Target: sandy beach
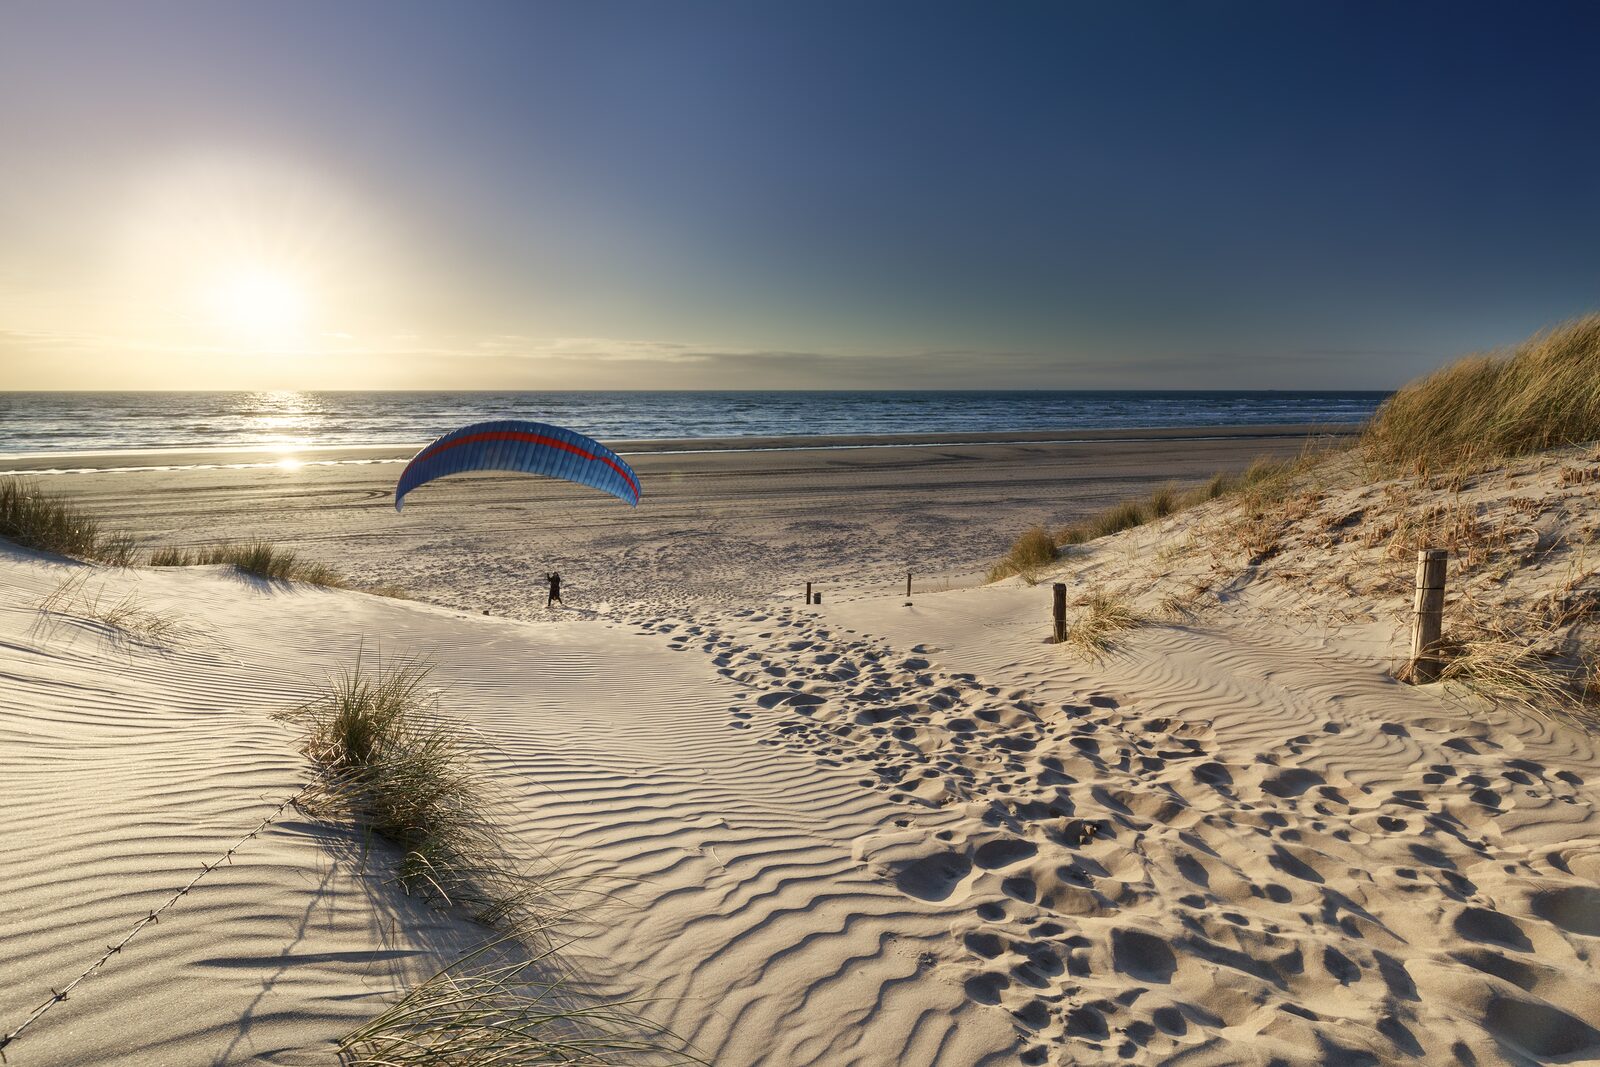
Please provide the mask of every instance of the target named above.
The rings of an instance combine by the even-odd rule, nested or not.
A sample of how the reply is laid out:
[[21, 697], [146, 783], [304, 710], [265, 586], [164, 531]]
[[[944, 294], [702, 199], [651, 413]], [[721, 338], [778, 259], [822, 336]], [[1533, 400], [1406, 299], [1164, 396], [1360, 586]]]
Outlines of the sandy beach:
[[1600, 1063], [1600, 311], [1596, 307], [1599, 5], [1338, 4], [405, 2], [387, 0], [0, 1], [0, 1067], [1518, 1067]]
[[[7, 547], [0, 561], [0, 809], [10, 860], [0, 871], [7, 956], [0, 1020], [8, 1027], [294, 792], [308, 773], [290, 728], [274, 720], [356, 657], [423, 656], [435, 666], [442, 708], [495, 782], [499, 818], [523, 847], [595, 891], [595, 906], [572, 927], [569, 961], [589, 990], [639, 1001], [709, 1064], [1582, 1062], [1600, 1056], [1595, 1020], [1600, 862], [1600, 757], [1587, 730], [1394, 682], [1388, 671], [1405, 622], [1388, 607], [1341, 627], [1330, 591], [1286, 601], [1274, 582], [1240, 585], [1202, 616], [1134, 630], [1109, 656], [1084, 660], [1046, 642], [1049, 586], [975, 577], [1027, 522], [1066, 522], [1122, 496], [1303, 448], [1301, 436], [1184, 439], [636, 452], [646, 502], [636, 511], [499, 475], [442, 481], [397, 517], [385, 496], [390, 463], [108, 471], [47, 476], [95, 514], [157, 546], [268, 536], [366, 581], [404, 583], [417, 601], [251, 579], [221, 567], [97, 569]], [[483, 938], [481, 927], [399, 893], [384, 851], [290, 808], [7, 1051], [19, 1065], [327, 1062], [341, 1036]], [[1203, 527], [1204, 508], [1115, 537], [1056, 569], [1075, 585], [1120, 580], [1148, 599], [1194, 565], [1177, 557]], [[165, 615], [176, 628], [151, 641], [40, 604], [83, 570], [85, 593]], [[572, 610], [547, 613], [535, 597], [547, 557], [571, 576]], [[810, 574], [825, 593], [821, 606], [800, 606], [792, 590]], [[908, 562], [919, 580], [909, 605], [902, 586]]]
[[431, 602], [524, 617], [543, 617], [542, 578], [549, 569], [564, 573], [570, 607], [588, 612], [763, 604], [812, 582], [838, 595], [903, 583], [907, 568], [940, 585], [974, 580], [1027, 524], [1067, 522], [1168, 481], [1192, 485], [1221, 470], [1244, 468], [1256, 455], [1293, 456], [1305, 448], [1308, 437], [1350, 432], [1348, 426], [1270, 426], [1064, 433], [960, 435], [958, 444], [928, 443], [927, 437], [805, 438], [616, 442], [647, 488], [639, 509], [544, 480], [494, 473], [456, 477], [417, 493], [398, 516], [391, 505], [394, 479], [415, 448], [333, 449], [293, 453], [134, 453], [0, 459], [0, 469], [87, 471], [46, 475], [49, 484], [153, 547], [263, 538], [303, 552], [364, 584], [398, 586]]

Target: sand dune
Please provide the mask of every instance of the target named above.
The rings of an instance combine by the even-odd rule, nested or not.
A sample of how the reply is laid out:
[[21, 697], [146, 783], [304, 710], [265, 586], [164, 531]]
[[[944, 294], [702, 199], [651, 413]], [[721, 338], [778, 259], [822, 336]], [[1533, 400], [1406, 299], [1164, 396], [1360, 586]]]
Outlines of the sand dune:
[[[6, 554], [3, 657], [4, 827], [12, 862], [0, 871], [9, 955], [0, 1012], [7, 1029], [198, 867], [216, 856], [307, 774], [287, 732], [268, 715], [306, 698], [321, 671], [345, 664], [358, 648], [423, 651], [438, 665], [449, 711], [465, 724], [509, 799], [502, 820], [608, 898], [593, 902], [594, 929], [573, 959], [602, 990], [662, 998], [661, 1014], [712, 1062], [891, 1062], [906, 1048], [933, 1061], [982, 1062], [1010, 1047], [1010, 1026], [929, 979], [923, 956], [944, 943], [946, 919], [885, 885], [851, 856], [852, 841], [881, 829], [899, 810], [846, 773], [772, 741], [773, 728], [741, 729], [748, 690], [627, 627], [530, 626], [351, 594], [270, 587], [211, 572], [107, 572], [92, 581], [116, 596], [134, 588], [149, 609], [183, 613], [196, 627], [172, 648], [152, 648], [69, 623], [41, 639], [33, 606], [75, 568]], [[311, 1061], [388, 998], [484, 936], [397, 894], [381, 864], [363, 870], [358, 842], [295, 816], [277, 823], [16, 1043], [13, 1063]], [[862, 1025], [842, 1025], [836, 1001], [856, 1014]]]
[[[713, 654], [733, 677], [763, 690], [787, 740], [862, 775], [906, 809], [903, 828], [857, 841], [857, 856], [908, 897], [959, 909], [939, 969], [973, 1001], [1006, 1009], [1025, 1037], [1024, 1062], [1103, 1058], [1214, 1063], [1372, 1060], [1600, 1056], [1600, 1036], [1590, 1026], [1600, 984], [1592, 959], [1594, 924], [1580, 910], [1600, 902], [1592, 737], [1512, 713], [1491, 716], [1394, 683], [1373, 663], [1319, 640], [1250, 621], [1149, 632], [1102, 665], [1070, 664], [1039, 638], [1047, 593], [985, 589], [939, 595], [926, 609], [878, 599], [826, 611], [797, 609], [751, 624], [675, 626], [680, 645]], [[774, 678], [774, 662], [796, 665]]]
[[[220, 569], [92, 571], [83, 588], [174, 616], [180, 629], [151, 644], [64, 613], [42, 620], [38, 604], [79, 568], [6, 549], [0, 566], [0, 827], [5, 981], [0, 986], [2, 1032], [306, 780], [292, 731], [270, 719], [356, 655], [420, 654], [436, 664], [443, 705], [497, 784], [497, 814], [521, 849], [551, 857], [589, 893], [568, 962], [596, 994], [640, 998], [710, 1063], [767, 1064], [1584, 1062], [1599, 1060], [1600, 762], [1591, 732], [1513, 709], [1392, 681], [1393, 621], [1332, 626], [1335, 600], [1279, 604], [1275, 587], [1243, 588], [1195, 618], [1136, 629], [1097, 662], [1045, 642], [1049, 590], [1016, 582], [916, 593], [835, 582], [821, 608], [778, 596], [756, 605], [678, 611], [649, 601], [564, 625], [239, 578]], [[333, 1041], [484, 936], [481, 929], [406, 899], [351, 833], [292, 813], [275, 823], [7, 1050], [15, 1064], [326, 1062]], [[1138, 583], [1149, 555], [1127, 547], [1174, 537], [1165, 526], [1111, 541], [1062, 566]]]

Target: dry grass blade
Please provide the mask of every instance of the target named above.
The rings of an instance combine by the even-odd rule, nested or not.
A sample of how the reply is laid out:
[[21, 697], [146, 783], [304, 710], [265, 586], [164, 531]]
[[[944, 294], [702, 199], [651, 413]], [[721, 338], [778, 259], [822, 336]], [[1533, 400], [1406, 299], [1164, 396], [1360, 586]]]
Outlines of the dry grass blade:
[[177, 615], [144, 607], [136, 593], [130, 592], [120, 597], [108, 597], [103, 584], [93, 591], [86, 588], [93, 571], [86, 568], [66, 578], [36, 605], [37, 617], [31, 632], [37, 637], [49, 638], [61, 624], [75, 620], [100, 624], [112, 638], [136, 640], [151, 645], [170, 645], [186, 628]]
[[646, 1022], [626, 1004], [600, 1003], [567, 985], [555, 930], [572, 915], [572, 886], [549, 871], [535, 872], [511, 855], [490, 812], [491, 790], [468, 751], [457, 740], [461, 729], [440, 717], [428, 666], [411, 660], [368, 670], [359, 656], [354, 667], [333, 677], [320, 698], [281, 717], [305, 727], [304, 750], [322, 774], [300, 802], [312, 814], [351, 820], [399, 849], [398, 879], [402, 887], [442, 907], [458, 908], [504, 935], [410, 992], [401, 1002], [347, 1038], [342, 1047], [346, 1063], [365, 1065], [607, 1064], [625, 1062], [692, 1063], [669, 1033]]
[[582, 1065], [648, 1064], [657, 1065], [700, 1064], [704, 1061], [673, 1049], [683, 1044], [668, 1030], [645, 1022], [634, 1004], [594, 1004], [550, 974], [559, 970], [548, 955], [507, 965], [492, 961], [498, 945], [490, 945], [463, 959], [409, 992], [401, 1002], [347, 1037], [341, 1044], [341, 1061], [350, 1067], [395, 1067], [401, 1065], [573, 1064]]
[[1024, 532], [1014, 543], [1008, 554], [991, 568], [988, 574], [988, 581], [996, 581], [1012, 575], [1019, 575], [1030, 584], [1036, 583], [1041, 570], [1057, 558], [1057, 550], [1055, 541], [1043, 526], [1035, 526]]
[[1383, 404], [1361, 441], [1371, 459], [1390, 468], [1405, 467], [1422, 471], [1438, 471], [1600, 439], [1600, 315], [1589, 315], [1536, 335], [1505, 353], [1461, 360], [1402, 388]]
[[269, 542], [259, 540], [245, 543], [227, 543], [194, 549], [164, 548], [151, 553], [150, 564], [159, 567], [177, 567], [207, 565], [231, 565], [241, 572], [271, 581], [292, 581], [341, 589], [347, 584], [343, 577], [326, 565], [302, 558], [292, 550], [281, 548]]
[[25, 547], [75, 558], [126, 567], [133, 562], [134, 544], [129, 536], [104, 532], [99, 521], [85, 514], [64, 495], [44, 491], [33, 481], [17, 478], [0, 479], [0, 536]]
[[1065, 641], [1086, 656], [1097, 656], [1113, 648], [1115, 635], [1138, 626], [1145, 620], [1135, 612], [1127, 597], [1094, 587], [1079, 602], [1081, 610], [1068, 627]]

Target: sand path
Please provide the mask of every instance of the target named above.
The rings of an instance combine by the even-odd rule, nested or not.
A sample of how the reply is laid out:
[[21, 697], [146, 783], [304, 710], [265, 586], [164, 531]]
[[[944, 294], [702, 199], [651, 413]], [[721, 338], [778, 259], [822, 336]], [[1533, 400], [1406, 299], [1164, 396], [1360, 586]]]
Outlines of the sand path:
[[[951, 930], [966, 951], [940, 963], [974, 1001], [1007, 1009], [1029, 1043], [1024, 1063], [1105, 1058], [1206, 1063], [1587, 1060], [1600, 1056], [1592, 1006], [1599, 1001], [1600, 831], [1592, 735], [1517, 713], [1469, 707], [1393, 683], [1376, 662], [1329, 639], [1239, 613], [1192, 626], [1150, 629], [1097, 666], [1077, 662], [1040, 640], [1048, 590], [994, 587], [929, 596], [909, 610], [895, 597], [784, 611], [765, 642], [739, 621], [688, 626], [686, 645], [714, 655], [732, 677], [762, 688], [787, 737], [827, 762], [856, 767], [907, 809], [904, 830], [857, 843], [858, 854], [910, 897], [962, 902], [967, 916]], [[779, 679], [768, 672], [777, 661], [796, 665]]]

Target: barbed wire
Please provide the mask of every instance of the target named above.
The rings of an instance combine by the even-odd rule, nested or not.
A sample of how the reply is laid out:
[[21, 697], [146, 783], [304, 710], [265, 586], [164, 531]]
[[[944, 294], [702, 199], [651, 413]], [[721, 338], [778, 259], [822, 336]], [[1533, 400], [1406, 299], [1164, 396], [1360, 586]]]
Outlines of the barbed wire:
[[16, 1028], [0, 1036], [0, 1063], [5, 1061], [5, 1049], [19, 1037], [26, 1029], [43, 1016], [55, 1005], [66, 1000], [77, 986], [105, 966], [112, 956], [119, 954], [143, 928], [158, 922], [161, 915], [189, 893], [207, 875], [225, 863], [231, 863], [235, 853], [264, 830], [289, 807], [304, 797], [311, 786], [307, 784], [282, 801], [246, 834], [233, 843], [224, 854], [212, 862], [204, 865], [190, 881], [173, 893], [163, 904], [135, 922], [121, 940], [107, 947], [104, 953], [77, 976], [59, 990], [52, 988], [50, 997], [33, 1010]]

